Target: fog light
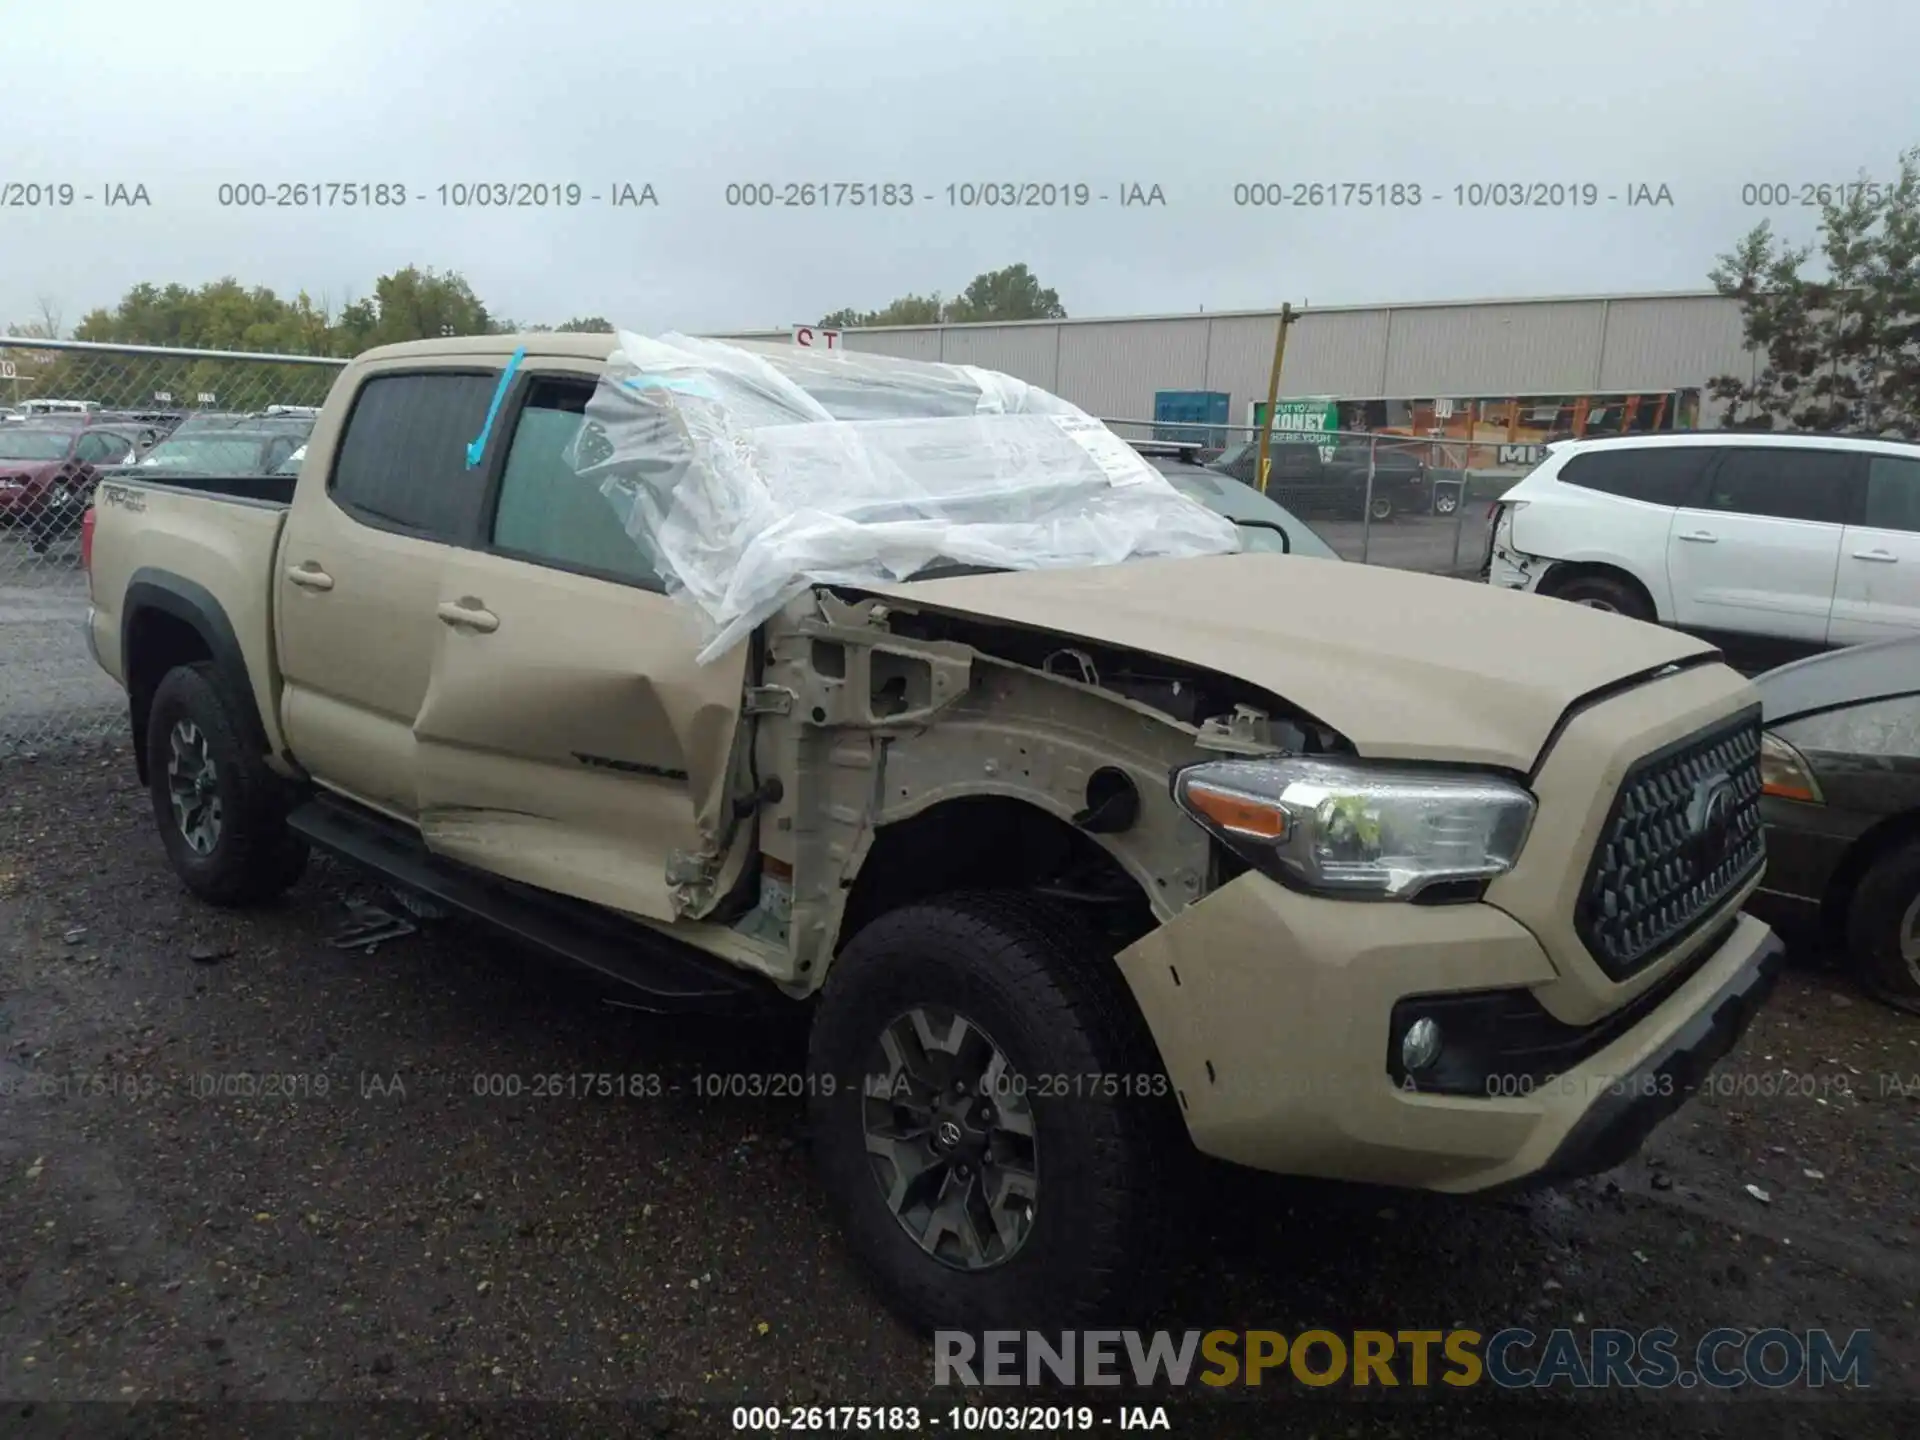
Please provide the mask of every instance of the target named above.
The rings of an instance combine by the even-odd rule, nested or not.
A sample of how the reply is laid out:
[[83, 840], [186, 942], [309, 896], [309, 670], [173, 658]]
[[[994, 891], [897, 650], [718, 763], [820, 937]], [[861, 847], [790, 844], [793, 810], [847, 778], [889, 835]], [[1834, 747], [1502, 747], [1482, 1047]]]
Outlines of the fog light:
[[1408, 1072], [1417, 1072], [1429, 1066], [1439, 1057], [1442, 1046], [1441, 1030], [1434, 1020], [1424, 1017], [1415, 1021], [1403, 1034], [1400, 1046], [1401, 1063]]

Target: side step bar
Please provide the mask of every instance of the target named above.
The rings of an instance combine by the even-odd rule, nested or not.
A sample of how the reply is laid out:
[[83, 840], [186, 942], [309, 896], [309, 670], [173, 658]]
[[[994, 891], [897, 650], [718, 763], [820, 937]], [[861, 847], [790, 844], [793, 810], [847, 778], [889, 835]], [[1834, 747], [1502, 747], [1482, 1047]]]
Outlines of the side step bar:
[[750, 1013], [770, 1008], [780, 995], [769, 982], [716, 960], [644, 926], [581, 901], [501, 879], [432, 854], [415, 831], [335, 797], [321, 796], [302, 802], [288, 817], [289, 826], [316, 846], [375, 873], [397, 887], [423, 895], [488, 924], [549, 955], [577, 964], [623, 987], [623, 1003], [659, 1013]]

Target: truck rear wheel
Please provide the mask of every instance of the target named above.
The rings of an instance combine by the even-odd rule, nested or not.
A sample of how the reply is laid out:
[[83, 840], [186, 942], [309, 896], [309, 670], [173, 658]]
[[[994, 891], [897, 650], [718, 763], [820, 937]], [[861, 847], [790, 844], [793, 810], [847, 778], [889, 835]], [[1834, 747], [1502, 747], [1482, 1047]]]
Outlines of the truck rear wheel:
[[234, 907], [260, 902], [282, 892], [299, 878], [309, 857], [306, 842], [286, 827], [284, 784], [240, 738], [237, 707], [213, 665], [204, 662], [171, 670], [155, 690], [146, 735], [149, 788], [160, 833], [173, 869], [190, 891], [213, 904]]
[[847, 946], [824, 987], [809, 1046], [814, 1154], [832, 1207], [851, 1246], [891, 1308], [922, 1329], [1031, 1329], [1108, 1317], [1123, 1304], [1135, 1320], [1152, 1308], [1176, 1160], [1187, 1145], [1170, 1084], [1110, 959], [1086, 940], [1086, 927], [1057, 907], [1011, 891], [955, 894], [889, 912], [867, 926]]

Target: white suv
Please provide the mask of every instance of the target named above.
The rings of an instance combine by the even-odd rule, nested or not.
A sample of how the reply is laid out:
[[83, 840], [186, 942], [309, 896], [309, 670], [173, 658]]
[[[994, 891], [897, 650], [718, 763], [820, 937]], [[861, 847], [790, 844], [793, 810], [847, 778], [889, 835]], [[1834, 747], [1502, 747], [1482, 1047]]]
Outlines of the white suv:
[[1701, 634], [1729, 650], [1777, 657], [1920, 632], [1920, 444], [1895, 440], [1747, 432], [1685, 432], [1553, 444], [1544, 460], [1495, 506], [1485, 579], [1504, 588], [1529, 590]]

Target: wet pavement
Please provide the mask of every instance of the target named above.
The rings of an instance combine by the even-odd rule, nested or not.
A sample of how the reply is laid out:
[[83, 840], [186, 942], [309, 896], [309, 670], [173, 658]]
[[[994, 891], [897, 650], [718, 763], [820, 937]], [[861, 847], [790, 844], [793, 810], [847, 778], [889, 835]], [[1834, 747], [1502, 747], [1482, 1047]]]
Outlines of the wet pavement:
[[[350, 898], [383, 899], [351, 872], [318, 861], [283, 903], [242, 917], [188, 898], [166, 867], [148, 801], [122, 754], [86, 750], [0, 766], [0, 1397], [13, 1424], [56, 1433], [174, 1433], [184, 1411], [64, 1408], [74, 1402], [264, 1403], [242, 1433], [300, 1420], [324, 1433], [368, 1433], [397, 1415], [405, 1432], [732, 1433], [733, 1405], [950, 1405], [973, 1396], [931, 1395], [931, 1348], [879, 1309], [828, 1226], [809, 1168], [800, 1102], [738, 1093], [800, 1070], [802, 1027], [661, 1020], [616, 1007], [585, 982], [448, 921], [364, 951], [332, 947]], [[1876, 1005], [1834, 972], [1794, 970], [1737, 1052], [1638, 1158], [1609, 1177], [1502, 1201], [1360, 1190], [1216, 1171], [1201, 1191], [1165, 1325], [1177, 1329], [1673, 1327], [1686, 1343], [1716, 1326], [1873, 1331], [1873, 1397], [1640, 1394], [1630, 1412], [1633, 1433], [1920, 1434], [1920, 1020]], [[1307, 1433], [1492, 1434], [1540, 1412], [1510, 1394], [1429, 1392], [1356, 1409], [1353, 1391], [1283, 1385], [1251, 1400], [1169, 1400], [1174, 1434]], [[1552, 1434], [1621, 1434], [1614, 1406], [1552, 1403]], [[644, 1402], [645, 1410], [546, 1411], [533, 1402]], [[343, 1408], [376, 1400], [420, 1402], [418, 1412]], [[479, 1419], [451, 1427], [447, 1405]]]

